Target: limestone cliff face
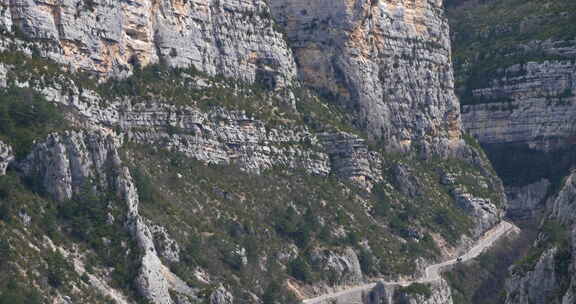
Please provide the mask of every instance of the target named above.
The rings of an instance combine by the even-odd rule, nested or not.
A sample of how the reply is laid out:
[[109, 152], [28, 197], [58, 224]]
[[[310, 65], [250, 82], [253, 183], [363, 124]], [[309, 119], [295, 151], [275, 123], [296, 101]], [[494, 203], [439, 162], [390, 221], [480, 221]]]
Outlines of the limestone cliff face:
[[576, 90], [576, 66], [568, 57], [566, 61], [559, 61], [531, 62], [524, 64], [517, 64], [500, 70], [489, 82], [488, 86], [473, 90], [473, 97], [488, 102], [483, 104], [463, 106], [463, 119], [466, 130], [484, 144], [506, 144], [521, 143], [534, 150], [548, 152], [572, 146], [574, 142], [574, 114], [576, 110], [576, 98], [574, 94]]
[[[14, 160], [10, 148], [0, 143], [0, 176], [10, 163], [10, 174], [31, 180], [39, 193], [60, 204], [74, 198], [88, 184], [125, 204], [127, 216], [105, 219], [124, 222], [139, 250], [137, 275], [123, 280], [137, 283], [135, 293], [157, 304], [194, 303], [196, 295], [212, 303], [259, 302], [271, 293], [267, 275], [298, 284], [288, 288], [301, 298], [362, 283], [368, 274], [393, 276], [396, 268], [409, 273], [413, 261], [417, 270], [440, 256], [436, 251], [424, 259], [404, 250], [430, 252], [436, 242], [456, 248], [500, 221], [503, 189], [480, 150], [462, 139], [459, 107], [454, 94], [448, 31], [441, 1], [373, 1], [151, 0], [136, 1], [86, 0], [0, 0], [0, 50], [0, 88], [29, 88], [60, 108], [74, 131], [58, 130], [45, 138], [37, 138], [27, 158]], [[451, 303], [448, 286], [442, 281], [432, 284], [432, 296], [396, 291], [395, 300], [413, 303]], [[305, 104], [298, 91], [328, 96], [328, 102], [337, 102], [356, 127], [321, 117], [320, 112], [337, 113], [321, 101]], [[162, 67], [195, 67], [148, 74], [140, 69], [157, 62]], [[224, 167], [247, 180], [230, 183], [215, 169]], [[162, 199], [145, 199], [138, 194], [147, 187], [161, 193]], [[327, 212], [313, 224], [299, 220], [311, 212]], [[164, 95], [153, 88], [156, 81], [169, 88], [181, 94]], [[347, 205], [340, 206], [324, 195], [334, 189]], [[294, 191], [318, 187], [310, 201]], [[148, 181], [133, 166], [158, 177], [158, 186]], [[242, 96], [263, 91], [243, 110]], [[284, 212], [292, 216], [291, 221], [267, 223]], [[289, 185], [266, 186], [268, 175]], [[130, 155], [148, 148], [158, 154]], [[370, 138], [382, 144], [376, 150], [368, 144]], [[42, 62], [41, 56], [54, 60], [57, 64]], [[405, 217], [397, 223], [389, 218], [397, 215]], [[143, 86], [138, 75], [149, 77]], [[116, 79], [135, 75], [124, 83]], [[409, 152], [398, 156], [389, 151]], [[301, 251], [303, 245], [317, 247]], [[379, 241], [368, 240], [376, 233]], [[394, 255], [402, 250], [402, 260]]]
[[170, 0], [121, 1], [101, 0], [88, 1], [76, 0], [57, 1], [49, 0], [3, 0], [0, 4], [0, 25], [3, 30], [13, 34], [17, 33], [42, 44], [37, 46], [41, 53], [72, 68], [107, 76], [126, 76], [137, 66], [143, 66], [163, 60], [173, 66], [185, 67], [192, 65], [201, 70], [213, 75], [219, 74], [252, 82], [258, 80], [269, 83], [272, 87], [289, 85], [296, 75], [292, 55], [281, 34], [275, 28], [266, 2], [261, 0], [246, 1]]
[[[466, 132], [477, 138], [487, 151], [496, 169], [507, 185], [520, 187], [535, 183], [542, 179], [559, 180], [575, 162], [570, 152], [574, 144], [574, 120], [576, 85], [576, 35], [569, 25], [574, 23], [576, 16], [572, 1], [559, 0], [553, 7], [525, 2], [517, 6], [509, 2], [483, 3], [468, 1], [452, 1], [447, 13], [451, 19], [454, 49], [454, 66], [456, 73], [457, 91], [462, 103], [462, 119]], [[496, 13], [488, 15], [488, 9]]]
[[507, 216], [521, 220], [536, 218], [539, 211], [545, 210], [546, 197], [550, 183], [547, 179], [543, 179], [538, 182], [521, 187], [506, 187], [507, 203]]
[[392, 148], [407, 150], [419, 145], [426, 151], [438, 150], [458, 143], [460, 132], [459, 106], [453, 91], [453, 78], [450, 60], [450, 47], [447, 22], [443, 15], [442, 2], [425, 0], [411, 1], [357, 1], [349, 0], [327, 1], [290, 1], [284, 0], [271, 2], [273, 14], [286, 31], [299, 68], [299, 75], [305, 83], [338, 100], [357, 115], [357, 124], [365, 129], [374, 139], [381, 140]]
[[459, 107], [453, 91], [453, 76], [450, 61], [450, 47], [447, 23], [443, 13], [442, 1], [423, 0], [413, 1], [273, 1], [269, 3], [259, 0], [238, 2], [197, 0], [193, 1], [170, 0], [156, 1], [83, 1], [77, 0], [55, 1], [26, 0], [10, 1], [0, 2], [2, 26], [6, 32], [42, 43], [34, 48], [40, 53], [72, 68], [105, 76], [126, 77], [137, 66], [141, 67], [161, 61], [177, 67], [193, 66], [212, 75], [218, 74], [261, 84], [271, 88], [285, 87], [293, 84], [297, 77], [305, 84], [336, 98], [355, 114], [356, 124], [366, 130], [373, 139], [380, 140], [393, 150], [411, 150], [416, 147], [428, 154], [434, 152], [445, 154], [460, 144], [460, 126]]
[[62, 135], [56, 134], [51, 135], [43, 142], [38, 144], [26, 159], [18, 163], [18, 167], [26, 176], [32, 176], [37, 179], [37, 183], [55, 200], [63, 200], [70, 199], [75, 193], [79, 193], [87, 183], [93, 182], [104, 190], [110, 188], [114, 180], [110, 180], [107, 173], [110, 169], [118, 166], [119, 159], [112, 141], [103, 136], [73, 132], [68, 132]]

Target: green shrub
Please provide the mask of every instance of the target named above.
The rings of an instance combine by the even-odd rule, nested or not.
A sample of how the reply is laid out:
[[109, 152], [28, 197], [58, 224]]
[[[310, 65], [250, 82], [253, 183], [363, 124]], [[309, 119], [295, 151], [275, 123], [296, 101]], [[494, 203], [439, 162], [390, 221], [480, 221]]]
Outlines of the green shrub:
[[358, 257], [362, 273], [369, 275], [373, 274], [375, 271], [375, 267], [376, 265], [373, 253], [365, 249], [362, 249]]
[[11, 220], [22, 206], [31, 201], [35, 200], [36, 197], [26, 192], [19, 177], [15, 173], [10, 173], [4, 176], [0, 176], [0, 220], [6, 222], [11, 222]]
[[154, 188], [150, 179], [147, 175], [137, 168], [131, 168], [131, 173], [135, 183], [137, 187], [138, 194], [140, 201], [148, 203], [152, 203], [154, 200]]
[[313, 275], [312, 270], [310, 266], [304, 257], [300, 256], [289, 263], [289, 271], [290, 275], [299, 280], [308, 283], [313, 283]]
[[275, 226], [277, 233], [283, 236], [291, 238], [295, 242], [298, 247], [302, 248], [306, 247], [309, 243], [311, 239], [311, 230], [315, 224], [315, 220], [310, 222], [305, 220], [306, 217], [299, 216], [296, 211], [293, 207], [289, 207], [284, 211], [277, 211], [278, 213], [277, 218], [279, 218]]
[[415, 282], [408, 286], [399, 288], [398, 292], [410, 295], [419, 295], [423, 296], [427, 299], [431, 297], [432, 293], [431, 289], [429, 284], [419, 283]]
[[35, 288], [28, 288], [24, 286], [19, 285], [16, 280], [10, 280], [6, 286], [0, 290], [0, 304], [42, 304], [43, 302], [41, 296]]
[[273, 281], [268, 285], [268, 286], [265, 291], [261, 298], [263, 303], [264, 304], [275, 304], [279, 302], [275, 301], [278, 299], [281, 292], [281, 287], [277, 282]]
[[68, 278], [71, 267], [67, 262], [63, 255], [58, 251], [54, 251], [50, 253], [46, 259], [48, 265], [47, 272], [47, 277], [49, 285], [55, 288], [59, 288], [65, 284]]
[[66, 222], [70, 230], [71, 235], [78, 240], [91, 243], [93, 247], [97, 248], [101, 246], [100, 239], [105, 236], [114, 234], [113, 226], [106, 224], [108, 202], [104, 197], [100, 197], [96, 195], [89, 182], [83, 186], [82, 192], [69, 200], [60, 204], [58, 210], [58, 216]]
[[0, 266], [4, 265], [10, 258], [11, 254], [11, 250], [10, 245], [7, 239], [1, 238], [0, 239]]

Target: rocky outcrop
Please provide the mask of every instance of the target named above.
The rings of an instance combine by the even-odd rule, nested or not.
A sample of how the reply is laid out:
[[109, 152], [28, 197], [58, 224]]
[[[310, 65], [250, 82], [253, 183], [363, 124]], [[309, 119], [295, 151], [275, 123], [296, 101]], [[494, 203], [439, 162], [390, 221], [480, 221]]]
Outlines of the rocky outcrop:
[[326, 250], [313, 253], [311, 259], [313, 264], [318, 265], [322, 272], [328, 279], [333, 286], [352, 286], [357, 285], [363, 282], [363, 275], [358, 258], [358, 257], [352, 248], [348, 248], [341, 252], [337, 252]]
[[452, 194], [458, 205], [472, 215], [475, 222], [474, 229], [474, 236], [479, 236], [484, 232], [493, 227], [501, 221], [501, 210], [492, 202], [488, 199], [477, 197], [465, 191], [465, 189], [457, 188], [452, 191]]
[[573, 225], [576, 221], [576, 202], [574, 199], [576, 196], [576, 172], [572, 171], [565, 179], [562, 187], [555, 198], [552, 204], [548, 205], [551, 210], [551, 217], [559, 220], [563, 223], [567, 225]]
[[419, 0], [415, 1], [297, 1], [284, 0], [271, 2], [273, 13], [278, 23], [282, 25], [287, 34], [298, 64], [300, 77], [308, 85], [337, 98], [357, 115], [358, 125], [365, 129], [374, 139], [382, 140], [391, 149], [409, 150], [419, 145], [424, 151], [445, 150], [448, 146], [459, 145], [460, 133], [459, 106], [453, 92], [453, 78], [450, 60], [450, 47], [447, 24], [440, 1]]
[[396, 164], [393, 169], [393, 176], [394, 186], [403, 194], [413, 199], [419, 196], [423, 195], [423, 185], [416, 175], [413, 169], [408, 166], [404, 164]]
[[6, 174], [6, 170], [8, 166], [14, 159], [14, 155], [11, 146], [7, 144], [0, 140], [0, 176], [4, 175]]
[[126, 168], [122, 168], [117, 182], [118, 192], [127, 203], [128, 209], [127, 223], [136, 239], [142, 252], [142, 263], [136, 281], [136, 285], [143, 296], [154, 303], [167, 304], [173, 303], [169, 293], [168, 281], [163, 273], [164, 267], [157, 254], [153, 241], [152, 233], [139, 214], [138, 207], [139, 201], [137, 191], [132, 180], [129, 170]]
[[523, 220], [534, 219], [538, 212], [545, 208], [545, 199], [551, 184], [547, 179], [543, 179], [535, 183], [522, 187], [506, 187], [507, 203], [507, 216], [519, 220]]
[[115, 191], [121, 200], [126, 203], [127, 210], [126, 223], [137, 242], [142, 254], [141, 264], [136, 284], [142, 295], [154, 303], [169, 304], [173, 303], [169, 293], [170, 289], [189, 295], [194, 296], [193, 290], [187, 286], [176, 276], [169, 271], [162, 263], [153, 240], [153, 235], [145, 220], [140, 216], [138, 208], [139, 202], [138, 193], [128, 169], [122, 165], [117, 149], [118, 142], [112, 137], [97, 132], [75, 131], [68, 131], [61, 134], [53, 133], [44, 141], [36, 144], [29, 156], [16, 165], [25, 176], [35, 179], [38, 187], [54, 199], [60, 201], [67, 200], [80, 193], [87, 187], [91, 187], [100, 192]]
[[[447, 171], [442, 173], [440, 177], [440, 181], [443, 185], [448, 187], [451, 196], [459, 207], [465, 210], [469, 214], [473, 214], [472, 218], [474, 222], [473, 237], [479, 237], [486, 231], [498, 224], [502, 219], [503, 215], [502, 206], [506, 201], [506, 199], [501, 181], [491, 172], [485, 168], [489, 168], [486, 157], [481, 152], [468, 148], [460, 150], [461, 155], [471, 163], [482, 171], [482, 175], [468, 176], [461, 173]], [[407, 179], [403, 179], [398, 182], [413, 191], [419, 191], [420, 187], [411, 182]], [[463, 180], [470, 179], [471, 176], [475, 180], [475, 184], [462, 184]], [[494, 194], [488, 197], [487, 193]]]
[[175, 240], [171, 238], [167, 231], [164, 227], [150, 223], [147, 223], [148, 227], [150, 227], [151, 232], [153, 236], [155, 247], [160, 254], [161, 257], [172, 263], [176, 263], [180, 261], [180, 256], [181, 250], [179, 244]]
[[[450, 288], [444, 279], [420, 285], [420, 288], [426, 290], [426, 292], [422, 292], [422, 290], [408, 287], [402, 287], [380, 283], [377, 284], [369, 294], [364, 296], [363, 304], [375, 304], [379, 303], [386, 304], [399, 304], [403, 303], [416, 304], [448, 304], [452, 303], [452, 296]], [[423, 293], [413, 292], [416, 290], [419, 290]]]
[[78, 1], [74, 0], [57, 1], [29, 0], [6, 1], [0, 4], [0, 26], [11, 33], [18, 33], [33, 41], [43, 41], [43, 47], [39, 49], [45, 55], [72, 68], [108, 76], [126, 76], [136, 67], [141, 67], [162, 60], [172, 66], [186, 67], [191, 65], [212, 75], [220, 74], [237, 79], [244, 79], [250, 82], [263, 81], [274, 87], [286, 86], [294, 80], [296, 74], [294, 60], [282, 34], [278, 32], [265, 0], [254, 0], [241, 2], [229, 1], [211, 1], [197, 0], [193, 1], [171, 0], [154, 1], [150, 0], [121, 2], [104, 0]]
[[136, 142], [159, 145], [165, 147], [170, 150], [182, 152], [189, 156], [207, 163], [220, 164], [235, 164], [247, 171], [257, 173], [276, 166], [288, 168], [300, 168], [317, 175], [327, 175], [331, 170], [327, 155], [321, 152], [317, 152], [312, 149], [302, 149], [301, 145], [308, 144], [322, 150], [317, 138], [304, 128], [297, 129], [287, 128], [267, 128], [263, 122], [255, 119], [241, 112], [218, 110], [206, 113], [192, 107], [176, 107], [162, 104], [154, 105], [137, 104], [123, 110], [120, 119], [120, 126], [129, 132], [129, 137]]
[[226, 290], [223, 286], [219, 286], [210, 296], [210, 304], [230, 304], [234, 303], [234, 298], [230, 292]]
[[352, 179], [360, 184], [369, 185], [382, 181], [382, 158], [378, 153], [369, 150], [365, 140], [355, 135], [343, 132], [337, 133], [322, 133], [317, 135], [320, 142], [324, 147], [327, 154], [328, 154], [331, 166], [331, 173], [335, 174], [342, 177]]
[[558, 249], [553, 248], [542, 254], [533, 270], [522, 276], [513, 277], [507, 280], [506, 289], [508, 295], [506, 302], [507, 304], [518, 303], [549, 303], [550, 297], [554, 291], [556, 291], [558, 282], [556, 277], [554, 257]]
[[113, 189], [112, 185], [114, 181], [107, 172], [112, 168], [118, 167], [120, 162], [113, 139], [102, 134], [68, 131], [62, 134], [50, 134], [46, 140], [35, 145], [29, 155], [23, 160], [17, 164], [18, 168], [27, 176], [33, 177], [38, 188], [49, 195], [54, 199], [60, 201], [70, 199], [73, 195], [81, 192], [83, 187], [87, 186], [102, 190], [107, 189]]

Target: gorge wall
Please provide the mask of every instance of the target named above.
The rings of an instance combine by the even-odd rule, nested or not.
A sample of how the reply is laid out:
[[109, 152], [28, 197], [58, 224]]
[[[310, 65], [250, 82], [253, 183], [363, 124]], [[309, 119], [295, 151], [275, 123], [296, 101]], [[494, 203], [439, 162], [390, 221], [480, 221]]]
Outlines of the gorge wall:
[[[488, 152], [494, 165], [506, 184], [514, 186], [523, 186], [537, 182], [542, 178], [559, 180], [573, 164], [574, 160], [570, 152], [573, 146], [574, 126], [573, 116], [576, 87], [575, 80], [576, 34], [570, 24], [574, 22], [573, 4], [568, 1], [559, 1], [550, 6], [544, 6], [531, 1], [518, 6], [509, 1], [498, 3], [478, 3], [463, 1], [453, 1], [459, 4], [449, 10], [452, 24], [455, 53], [454, 60], [458, 78], [457, 90], [462, 102], [462, 115], [466, 131], [478, 139]], [[493, 15], [487, 14], [489, 10], [497, 12]]]
[[76, 70], [94, 73], [104, 77], [127, 77], [134, 69], [161, 61], [176, 67], [192, 66], [211, 75], [221, 75], [251, 82], [255, 81], [271, 88], [281, 88], [293, 85], [297, 77], [306, 85], [317, 89], [329, 99], [338, 100], [349, 112], [356, 125], [367, 131], [372, 139], [383, 142], [390, 149], [411, 151], [415, 146], [426, 152], [447, 154], [460, 144], [460, 122], [458, 102], [455, 97], [448, 28], [441, 1], [422, 0], [414, 1], [319, 1], [312, 3], [297, 1], [274, 1], [269, 4], [260, 0], [239, 2], [221, 1], [111, 1], [5, 1], [2, 5], [2, 26], [6, 33], [21, 35], [31, 41], [43, 41], [34, 48], [43, 55]]
[[507, 215], [534, 227], [539, 232], [528, 253], [516, 262], [510, 270], [506, 282], [504, 303], [573, 303], [574, 235], [573, 215], [570, 209], [574, 199], [572, 195], [574, 156], [574, 113], [576, 98], [576, 32], [573, 26], [576, 18], [574, 1], [557, 1], [547, 4], [535, 1], [516, 2], [512, 1], [454, 1], [450, 2], [448, 13], [453, 31], [454, 61], [457, 91], [462, 103], [462, 117], [465, 130], [482, 144], [499, 175], [504, 181], [508, 198]]
[[460, 123], [458, 103], [453, 92], [453, 74], [450, 61], [451, 55], [447, 21], [444, 15], [441, 1], [339, 1], [273, 1], [272, 11], [278, 22], [285, 29], [299, 67], [299, 74], [305, 83], [338, 100], [349, 110], [355, 113], [355, 121], [373, 138], [381, 141], [391, 148], [407, 150], [420, 145], [425, 152], [439, 150], [447, 154], [447, 148], [457, 145], [460, 138]]
[[[463, 138], [459, 105], [455, 95], [448, 27], [441, 1], [236, 1], [212, 1], [0, 0], [0, 38], [1, 118], [6, 122], [0, 129], [0, 189], [2, 232], [0, 259], [9, 274], [20, 278], [16, 284], [0, 280], [1, 295], [49, 300], [55, 303], [104, 302], [111, 298], [120, 303], [150, 301], [154, 303], [297, 303], [304, 299], [357, 285], [373, 278], [414, 278], [428, 264], [456, 255], [501, 220], [506, 199], [501, 182], [475, 140]], [[405, 290], [392, 298], [393, 302], [426, 303], [450, 303], [450, 292], [443, 280], [426, 295]]]

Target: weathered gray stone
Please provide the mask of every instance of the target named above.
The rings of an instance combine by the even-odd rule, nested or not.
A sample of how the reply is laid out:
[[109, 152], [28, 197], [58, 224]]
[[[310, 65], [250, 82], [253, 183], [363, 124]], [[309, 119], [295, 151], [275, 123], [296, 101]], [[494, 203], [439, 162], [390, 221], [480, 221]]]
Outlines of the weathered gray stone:
[[[173, 304], [169, 293], [170, 289], [189, 296], [194, 296], [194, 291], [162, 264], [155, 246], [152, 233], [146, 222], [139, 214], [139, 200], [136, 187], [133, 182], [128, 168], [122, 166], [117, 149], [117, 143], [112, 136], [97, 132], [74, 131], [67, 131], [60, 134], [56, 133], [50, 134], [47, 139], [34, 145], [31, 154], [16, 165], [28, 177], [37, 178], [40, 186], [56, 200], [66, 200], [81, 192], [83, 187], [91, 185], [102, 191], [116, 191], [118, 195], [127, 205], [128, 212], [126, 217], [127, 225], [143, 253], [139, 274], [136, 280], [138, 289], [142, 295], [154, 303], [165, 304]], [[171, 257], [177, 257], [172, 250]]]
[[[572, 145], [574, 140], [573, 135], [574, 118], [576, 111], [576, 82], [572, 79], [576, 78], [576, 65], [572, 60], [560, 61], [530, 62], [526, 64], [518, 64], [502, 70], [500, 78], [492, 79], [488, 87], [474, 90], [473, 95], [477, 98], [482, 98], [493, 101], [484, 104], [463, 106], [462, 115], [466, 130], [484, 144], [525, 143], [527, 147], [537, 150], [549, 152]], [[508, 100], [505, 102], [496, 102], [499, 100]]]
[[353, 286], [363, 282], [363, 276], [357, 254], [350, 247], [341, 252], [337, 252], [326, 250], [312, 253], [312, 262], [317, 265], [321, 265], [322, 272], [329, 275], [334, 286]]
[[138, 245], [143, 252], [143, 256], [139, 273], [136, 279], [136, 284], [139, 291], [144, 297], [157, 304], [172, 304], [173, 302], [169, 293], [169, 283], [165, 275], [167, 270], [160, 260], [153, 242], [153, 237], [149, 228], [145, 223], [144, 219], [140, 217], [138, 208], [139, 200], [136, 187], [132, 181], [132, 178], [128, 169], [124, 167], [120, 169], [119, 176], [117, 180], [117, 187], [119, 195], [124, 199], [128, 206], [128, 210], [127, 223], [138, 243]]
[[474, 236], [480, 236], [483, 232], [488, 230], [500, 222], [501, 218], [501, 211], [488, 199], [476, 197], [469, 193], [465, 189], [457, 188], [452, 191], [452, 194], [458, 205], [469, 213], [473, 215], [472, 217], [475, 223], [474, 230]]
[[234, 303], [234, 298], [232, 294], [225, 288], [223, 286], [219, 286], [218, 288], [214, 290], [210, 296], [210, 304], [230, 304]]
[[169, 261], [169, 262], [176, 263], [180, 261], [180, 247], [176, 241], [169, 236], [168, 231], [164, 227], [150, 223], [146, 224], [149, 226], [153, 236], [155, 246], [162, 257]]
[[6, 170], [8, 166], [14, 159], [14, 155], [11, 146], [7, 144], [0, 140], [0, 176], [4, 175], [6, 174]]
[[531, 219], [540, 211], [545, 207], [545, 199], [549, 188], [551, 184], [548, 180], [543, 179], [535, 183], [521, 187], [506, 187], [507, 201], [506, 212], [509, 217], [522, 220]]
[[282, 0], [271, 2], [272, 11], [277, 21], [284, 27], [298, 63], [301, 78], [306, 84], [335, 96], [359, 118], [359, 125], [367, 131], [371, 137], [382, 141], [391, 149], [410, 150], [419, 145], [426, 153], [436, 152], [443, 153], [460, 144], [460, 122], [458, 102], [453, 92], [453, 78], [451, 66], [448, 26], [444, 16], [441, 1], [372, 1], [328, 0], [316, 1]]
[[330, 160], [331, 173], [341, 177], [351, 179], [368, 188], [382, 180], [382, 161], [381, 157], [378, 153], [369, 150], [365, 140], [355, 135], [343, 132], [324, 133], [318, 134], [318, 139], [323, 146]]
[[42, 52], [58, 62], [70, 64], [73, 68], [98, 73], [104, 76], [126, 76], [135, 67], [159, 62], [160, 58], [171, 66], [186, 67], [191, 65], [212, 75], [219, 74], [252, 82], [257, 80], [268, 83], [270, 87], [286, 87], [295, 79], [295, 62], [282, 34], [276, 30], [267, 4], [264, 0], [234, 1], [207, 1], [203, 0], [187, 1], [173, 0], [151, 1], [124, 1], [97, 0], [89, 1], [71, 0], [55, 1], [17, 0], [0, 2], [0, 28], [11, 31], [13, 22], [27, 38], [47, 42]]
[[565, 178], [564, 183], [561, 189], [548, 208], [551, 209], [552, 217], [559, 220], [564, 223], [568, 225], [576, 223], [576, 202], [573, 197], [576, 197], [576, 173], [571, 171], [571, 174]]
[[363, 304], [405, 304], [403, 303], [412, 304], [448, 304], [453, 303], [451, 290], [445, 279], [439, 279], [441, 280], [431, 282], [423, 283], [429, 286], [431, 292], [430, 297], [419, 294], [411, 294], [404, 292], [402, 292], [399, 286], [378, 282], [374, 288], [367, 294], [363, 295]]
[[513, 276], [506, 281], [506, 289], [508, 296], [506, 300], [506, 304], [525, 303], [548, 303], [549, 296], [557, 287], [557, 278], [554, 269], [554, 256], [557, 252], [557, 248], [551, 248], [542, 254], [533, 271], [530, 271], [522, 276]]
[[112, 139], [99, 134], [70, 131], [60, 134], [50, 134], [46, 140], [34, 146], [31, 153], [22, 161], [18, 163], [18, 167], [27, 175], [35, 178], [44, 190], [56, 200], [64, 200], [72, 198], [74, 193], [80, 193], [82, 187], [91, 184], [95, 186], [101, 186], [105, 189], [109, 189], [111, 180], [107, 180], [106, 169], [119, 165], [119, 159]]
[[394, 186], [401, 191], [400, 192], [409, 197], [413, 199], [422, 195], [424, 190], [422, 184], [415, 175], [411, 168], [403, 164], [396, 164], [393, 168], [393, 178]]
[[[326, 175], [331, 171], [327, 154], [307, 149], [301, 149], [300, 145], [306, 141], [321, 148], [318, 143], [318, 139], [305, 128], [267, 128], [263, 122], [248, 116], [242, 112], [225, 111], [220, 109], [207, 113], [202, 112], [195, 108], [187, 107], [177, 107], [160, 104], [147, 106], [143, 103], [128, 107], [122, 112], [119, 124], [129, 132], [129, 137], [136, 142], [159, 145], [165, 147], [170, 150], [182, 152], [189, 156], [208, 163], [219, 164], [235, 164], [249, 172], [257, 173], [275, 166], [290, 168], [300, 168], [317, 175]], [[179, 130], [171, 134], [166, 131], [168, 127]]]
[[12, 31], [12, 27], [13, 23], [12, 18], [12, 13], [10, 7], [10, 0], [0, 0], [0, 30], [8, 32]]

